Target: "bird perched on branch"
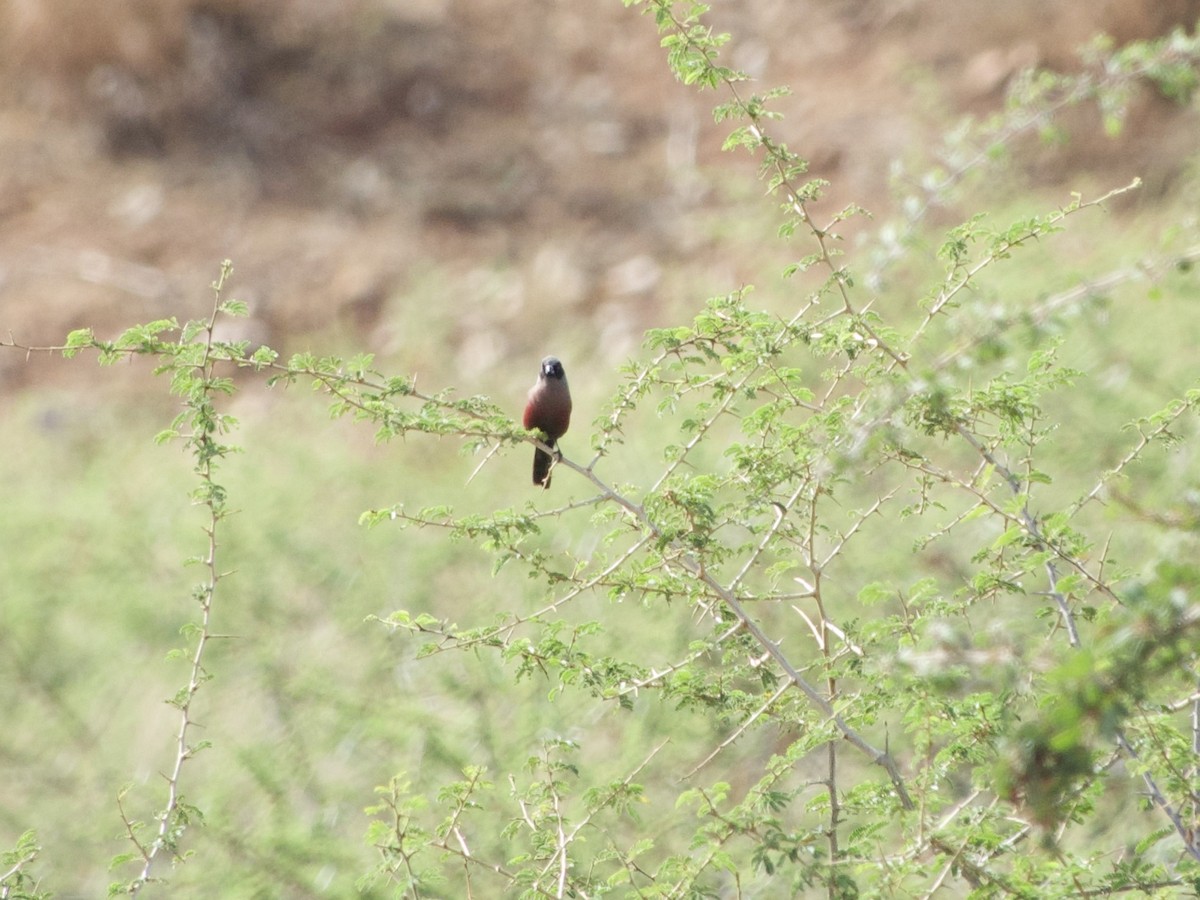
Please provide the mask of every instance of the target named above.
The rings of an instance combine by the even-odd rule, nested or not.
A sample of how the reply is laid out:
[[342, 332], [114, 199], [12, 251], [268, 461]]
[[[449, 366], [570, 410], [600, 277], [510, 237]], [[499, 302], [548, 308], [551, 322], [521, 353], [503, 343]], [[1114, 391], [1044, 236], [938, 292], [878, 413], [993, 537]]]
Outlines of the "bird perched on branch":
[[[562, 364], [555, 356], [546, 356], [541, 362], [537, 381], [529, 392], [524, 412], [523, 422], [525, 429], [542, 431], [546, 445], [556, 449], [556, 441], [568, 430], [572, 405], [569, 387]], [[538, 447], [535, 451], [533, 466], [533, 484], [549, 488], [552, 456]]]

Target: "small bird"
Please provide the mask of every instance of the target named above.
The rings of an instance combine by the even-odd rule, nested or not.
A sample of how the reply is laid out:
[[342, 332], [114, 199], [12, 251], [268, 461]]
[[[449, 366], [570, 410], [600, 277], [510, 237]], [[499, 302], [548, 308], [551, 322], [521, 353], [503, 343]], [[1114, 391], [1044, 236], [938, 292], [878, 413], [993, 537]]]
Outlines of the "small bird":
[[[524, 413], [523, 422], [525, 429], [542, 431], [546, 445], [556, 448], [556, 441], [568, 430], [572, 405], [569, 388], [564, 369], [559, 359], [548, 355], [541, 363], [537, 381], [529, 391]], [[533, 465], [533, 484], [549, 488], [552, 457], [542, 449], [536, 447]]]

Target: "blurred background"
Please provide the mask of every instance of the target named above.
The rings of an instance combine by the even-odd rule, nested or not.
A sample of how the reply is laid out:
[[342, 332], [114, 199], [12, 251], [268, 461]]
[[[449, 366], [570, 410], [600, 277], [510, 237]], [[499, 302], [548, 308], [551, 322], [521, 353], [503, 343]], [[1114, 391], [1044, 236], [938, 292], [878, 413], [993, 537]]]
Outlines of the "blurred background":
[[[720, 290], [762, 276], [753, 259], [717, 251], [731, 226], [723, 212], [754, 195], [751, 159], [719, 151], [726, 129], [712, 124], [711, 107], [721, 99], [687, 89], [668, 77], [652, 24], [618, 2], [591, 4], [497, 0], [106, 0], [102, 15], [91, 0], [0, 0], [0, 326], [25, 342], [49, 343], [86, 324], [103, 336], [140, 320], [200, 313], [221, 259], [235, 260], [234, 294], [253, 304], [246, 335], [284, 350], [343, 341], [393, 356], [403, 369], [484, 384], [515, 366], [523, 383], [544, 352], [599, 354], [605, 364], [627, 358], [647, 326], [665, 324], [686, 289]], [[1074, 69], [1077, 48], [1101, 31], [1121, 42], [1157, 35], [1200, 18], [1197, 0], [1017, 0], [1007, 5], [941, 0], [716, 0], [712, 21], [734, 35], [726, 59], [756, 77], [756, 88], [791, 85], [779, 133], [833, 185], [826, 207], [834, 211], [853, 199], [879, 217], [887, 213], [890, 164], [931, 147], [953, 116], [995, 111], [1009, 78], [1023, 66]], [[1195, 144], [1195, 115], [1147, 92], [1120, 139], [1108, 140], [1084, 111], [1068, 144], [1036, 148], [1021, 162], [1036, 180], [1051, 184], [1092, 171], [1114, 186], [1139, 173], [1150, 186], [1137, 203], [1168, 193]], [[65, 376], [66, 366], [0, 354], [0, 391]]]
[[[0, 333], [30, 345], [59, 344], [76, 327], [110, 338], [135, 322], [206, 314], [222, 259], [235, 261], [229, 296], [249, 302], [252, 314], [227, 333], [288, 352], [376, 352], [385, 371], [419, 376], [421, 388], [485, 394], [517, 414], [543, 354], [564, 358], [577, 404], [566, 452], [583, 460], [589, 428], [646, 328], [686, 321], [705, 299], [753, 281], [764, 308], [795, 309], [804, 289], [778, 273], [806, 250], [777, 240], [778, 220], [747, 155], [724, 153], [710, 109], [725, 98], [681, 86], [669, 74], [653, 23], [619, 3], [542, 0], [0, 0]], [[426, 534], [357, 527], [359, 513], [395, 502], [454, 502], [483, 509], [529, 501], [527, 453], [503, 454], [466, 488], [475, 461], [432, 439], [378, 448], [369, 430], [325, 420], [320, 400], [246, 381], [233, 403], [246, 453], [227, 461], [219, 476], [239, 512], [225, 526], [226, 593], [218, 598], [216, 629], [234, 638], [212, 645], [200, 719], [215, 748], [192, 760], [184, 790], [209, 821], [187, 839], [198, 853], [163, 896], [346, 896], [374, 858], [363, 840], [372, 788], [403, 769], [425, 790], [476, 761], [509, 772], [548, 734], [588, 726], [588, 756], [626, 774], [666, 728], [678, 741], [656, 761], [666, 785], [726, 736], [722, 723], [646, 703], [627, 716], [588, 701], [547, 704], [542, 681], [518, 686], [495, 657], [417, 662], [415, 646], [365, 618], [407, 607], [471, 624], [536, 601], [540, 587], [510, 569], [495, 577], [481, 552]], [[97, 896], [109, 880], [108, 858], [126, 849], [115, 794], [130, 784], [129, 814], [149, 818], [161, 800], [177, 715], [167, 704], [186, 672], [162, 659], [194, 612], [184, 559], [202, 551], [201, 512], [189, 509], [190, 459], [150, 442], [177, 411], [165, 385], [139, 363], [114, 365], [0, 351], [0, 847], [35, 827], [46, 847], [40, 870], [60, 897]], [[777, 133], [832, 185], [817, 211], [826, 217], [854, 201], [875, 214], [846, 226], [852, 243], [891, 217], [896, 166], [918, 173], [953, 122], [998, 111], [1013, 74], [1032, 64], [1074, 72], [1077, 48], [1102, 31], [1121, 43], [1196, 24], [1199, 0], [713, 0], [712, 24], [733, 34], [726, 60], [756, 78], [755, 89], [789, 84]], [[1167, 244], [1167, 231], [1195, 229], [1197, 110], [1143, 90], [1119, 137], [1106, 137], [1093, 107], [1068, 113], [1062, 142], [1019, 141], [1009, 165], [976, 192], [1024, 216], [1066, 203], [1072, 190], [1102, 192], [1141, 176], [1146, 187], [1114, 204], [1104, 239], [1073, 231], [1056, 244], [1072, 264], [1031, 248], [1009, 295], [1039, 297]], [[1171, 304], [1143, 304], [1086, 334], [1102, 377], [1104, 420], [1080, 406], [1063, 451], [1100, 454], [1091, 429], [1113, 436], [1119, 417], [1145, 413], [1194, 375], [1194, 352], [1165, 361], [1153, 335], [1193, 335], [1195, 284], [1178, 278]], [[616, 633], [631, 654], [670, 663], [696, 634], [685, 610], [678, 620]], [[742, 741], [737, 752], [759, 761], [776, 748], [768, 738]], [[553, 551], [596, 537], [564, 532], [543, 537]], [[894, 309], [916, 304], [900, 270]], [[911, 566], [907, 547], [871, 559]], [[579, 615], [618, 616], [600, 597]], [[636, 440], [620, 478], [638, 477]], [[571, 480], [556, 477], [554, 501], [571, 496]], [[1148, 336], [1135, 348], [1117, 318]], [[930, 224], [949, 228], [958, 212], [944, 210]]]

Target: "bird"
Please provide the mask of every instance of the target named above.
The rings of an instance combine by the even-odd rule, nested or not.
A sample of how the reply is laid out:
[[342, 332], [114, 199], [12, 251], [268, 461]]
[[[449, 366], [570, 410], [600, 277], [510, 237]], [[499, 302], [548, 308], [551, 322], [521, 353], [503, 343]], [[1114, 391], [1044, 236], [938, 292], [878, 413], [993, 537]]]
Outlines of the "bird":
[[[526, 429], [540, 431], [544, 436], [544, 442], [557, 450], [556, 441], [568, 430], [572, 406], [570, 392], [563, 365], [557, 357], [547, 356], [541, 361], [537, 381], [529, 391], [523, 417], [523, 424]], [[551, 455], [540, 448], [535, 448], [532, 483], [548, 489], [550, 484]]]

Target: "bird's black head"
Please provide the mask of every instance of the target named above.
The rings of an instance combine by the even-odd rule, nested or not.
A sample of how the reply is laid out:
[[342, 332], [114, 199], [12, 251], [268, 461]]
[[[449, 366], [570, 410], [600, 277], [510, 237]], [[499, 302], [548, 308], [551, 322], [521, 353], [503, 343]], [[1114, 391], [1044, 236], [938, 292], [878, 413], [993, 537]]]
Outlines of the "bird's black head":
[[541, 361], [541, 375], [546, 378], [563, 379], [565, 376], [565, 371], [559, 359], [553, 356], [548, 356]]

